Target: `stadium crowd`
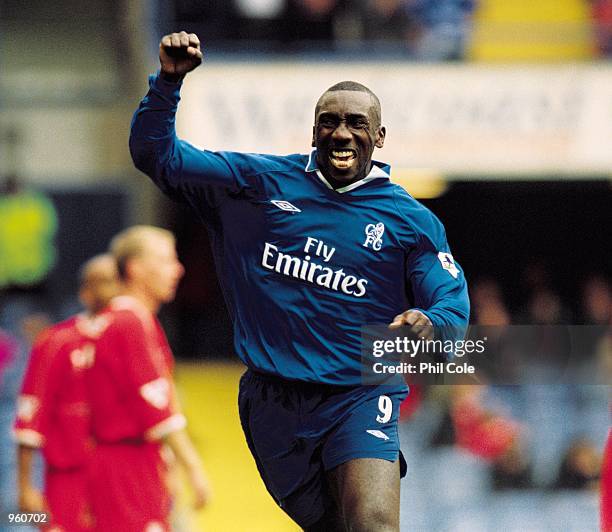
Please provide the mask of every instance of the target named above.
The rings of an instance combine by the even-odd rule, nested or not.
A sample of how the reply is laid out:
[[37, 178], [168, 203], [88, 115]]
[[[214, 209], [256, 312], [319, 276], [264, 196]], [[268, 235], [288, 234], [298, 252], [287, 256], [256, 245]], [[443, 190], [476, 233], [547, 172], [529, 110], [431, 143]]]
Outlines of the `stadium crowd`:
[[[213, 17], [219, 17], [229, 22], [216, 27], [223, 33], [214, 37], [223, 40], [250, 40], [269, 44], [275, 50], [303, 51], [327, 47], [331, 44], [341, 51], [396, 51], [415, 58], [433, 60], [461, 59], [463, 53], [470, 20], [475, 4], [474, 0], [360, 0], [356, 2], [348, 2], [341, 0], [275, 0], [252, 2], [238, 1], [207, 8]], [[179, 20], [192, 9], [178, 2], [176, 15]], [[204, 35], [210, 34], [205, 30]]]
[[[244, 41], [249, 41], [254, 51], [281, 53], [335, 51], [348, 53], [371, 54], [385, 53], [414, 60], [435, 61], [464, 60], [478, 10], [489, 2], [475, 0], [269, 0], [195, 3], [183, 0], [178, 0], [172, 9], [176, 25], [186, 25], [209, 40], [212, 45], [232, 51], [240, 50]], [[608, 58], [611, 54], [612, 4], [611, 0], [584, 0], [584, 10], [590, 14], [594, 47], [593, 54]], [[546, 21], [542, 21], [541, 26], [545, 32]]]

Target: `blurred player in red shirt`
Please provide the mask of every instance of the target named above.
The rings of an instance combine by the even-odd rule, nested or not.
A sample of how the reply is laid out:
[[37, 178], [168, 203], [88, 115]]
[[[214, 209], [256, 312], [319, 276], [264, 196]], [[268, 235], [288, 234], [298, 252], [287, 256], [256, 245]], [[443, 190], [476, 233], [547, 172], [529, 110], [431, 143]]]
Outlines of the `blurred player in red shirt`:
[[162, 456], [163, 444], [167, 444], [186, 471], [196, 497], [195, 507], [203, 506], [208, 496], [208, 487], [199, 458], [184, 430], [186, 421], [178, 406], [172, 377], [173, 357], [164, 333], [155, 316], [161, 305], [173, 300], [178, 283], [184, 272], [176, 254], [174, 237], [170, 232], [149, 226], [135, 226], [117, 235], [111, 243], [111, 251], [116, 260], [123, 285], [122, 295], [114, 299], [103, 316], [109, 322], [96, 344], [95, 360], [87, 375], [92, 415], [92, 429], [96, 444], [91, 471], [92, 503], [97, 530], [119, 532], [160, 532], [169, 530], [168, 520], [171, 502], [167, 481], [167, 465]]
[[601, 528], [602, 532], [612, 532], [612, 429], [610, 429], [604, 454], [601, 481]]
[[[89, 433], [89, 411], [84, 377], [85, 369], [92, 363], [94, 348], [93, 339], [99, 329], [97, 315], [119, 291], [116, 263], [111, 255], [100, 255], [89, 260], [81, 269], [79, 298], [88, 311], [73, 317], [46, 330], [39, 336], [34, 344], [18, 400], [14, 434], [18, 444], [18, 493], [20, 510], [33, 512], [47, 510], [51, 516], [45, 530], [77, 532], [93, 529], [87, 494], [86, 465], [92, 450], [92, 442]], [[46, 464], [44, 496], [31, 482], [32, 461], [35, 450], [40, 448]]]

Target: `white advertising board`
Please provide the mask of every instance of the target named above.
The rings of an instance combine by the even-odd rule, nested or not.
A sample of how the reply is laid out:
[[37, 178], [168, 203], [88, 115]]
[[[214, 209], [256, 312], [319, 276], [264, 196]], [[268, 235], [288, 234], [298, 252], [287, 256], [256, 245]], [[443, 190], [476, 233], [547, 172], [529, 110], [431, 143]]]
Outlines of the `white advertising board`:
[[427, 169], [436, 173], [491, 177], [517, 174], [532, 177], [556, 174], [562, 176], [598, 175], [605, 177], [612, 173], [612, 67], [598, 64], [545, 66], [539, 65], [420, 65], [397, 63], [206, 63], [187, 78], [184, 86], [178, 120], [179, 135], [202, 148], [283, 154], [309, 151], [312, 130], [314, 106], [319, 95], [331, 84], [348, 79], [364, 83], [378, 95], [382, 103], [383, 121], [387, 128], [387, 140], [384, 148], [375, 153], [375, 158], [388, 162], [397, 170]]

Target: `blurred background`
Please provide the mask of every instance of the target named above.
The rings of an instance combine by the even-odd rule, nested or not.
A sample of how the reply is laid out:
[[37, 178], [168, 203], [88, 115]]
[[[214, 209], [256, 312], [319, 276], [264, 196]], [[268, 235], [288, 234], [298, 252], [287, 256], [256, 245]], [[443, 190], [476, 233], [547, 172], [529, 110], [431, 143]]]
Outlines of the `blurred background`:
[[[166, 200], [132, 166], [126, 146], [131, 116], [147, 88], [147, 75], [157, 70], [157, 45], [162, 35], [180, 29], [200, 35], [206, 63], [186, 81], [178, 121], [179, 135], [202, 147], [272, 153], [309, 152], [314, 105], [321, 92], [337, 81], [349, 78], [366, 84], [380, 96], [389, 142], [374, 157], [392, 164], [392, 178], [431, 208], [446, 226], [449, 242], [470, 283], [474, 323], [485, 325], [536, 324], [611, 324], [612, 315], [612, 148], [612, 0], [148, 0], [32, 1], [0, 0], [0, 474], [0, 509], [15, 508], [14, 448], [9, 437], [15, 402], [32, 339], [43, 327], [78, 311], [76, 270], [88, 257], [105, 250], [113, 234], [132, 223], [151, 223], [173, 229], [187, 271], [175, 302], [163, 310], [162, 318], [178, 360], [177, 378], [195, 441], [207, 465], [216, 494], [211, 506], [196, 516], [186, 510], [187, 495], [178, 499], [177, 530], [283, 531], [296, 529], [266, 494], [242, 438], [235, 404], [241, 367], [232, 350], [231, 326], [218, 285], [206, 232], [185, 209]], [[402, 531], [597, 530], [597, 493], [602, 450], [609, 423], [609, 385], [417, 386], [403, 408], [402, 439], [410, 470], [402, 485]], [[612, 337], [609, 332], [595, 339], [583, 356], [594, 361], [608, 385], [612, 369]]]

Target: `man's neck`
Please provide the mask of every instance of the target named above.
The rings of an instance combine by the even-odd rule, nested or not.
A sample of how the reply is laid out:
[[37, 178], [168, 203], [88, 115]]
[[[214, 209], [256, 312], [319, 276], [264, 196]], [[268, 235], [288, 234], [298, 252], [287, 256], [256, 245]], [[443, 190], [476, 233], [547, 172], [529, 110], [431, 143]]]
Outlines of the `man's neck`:
[[137, 286], [131, 285], [126, 285], [123, 294], [134, 298], [149, 310], [152, 314], [156, 315], [158, 312], [161, 305], [159, 301], [152, 297], [144, 290]]
[[356, 176], [354, 179], [347, 181], [340, 181], [326, 175], [321, 172], [330, 185], [334, 190], [348, 186], [365, 178], [370, 172], [372, 168], [372, 162], [366, 168], [365, 174]]

